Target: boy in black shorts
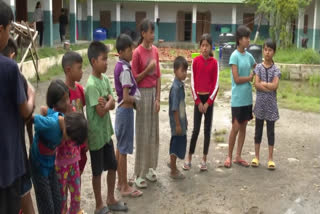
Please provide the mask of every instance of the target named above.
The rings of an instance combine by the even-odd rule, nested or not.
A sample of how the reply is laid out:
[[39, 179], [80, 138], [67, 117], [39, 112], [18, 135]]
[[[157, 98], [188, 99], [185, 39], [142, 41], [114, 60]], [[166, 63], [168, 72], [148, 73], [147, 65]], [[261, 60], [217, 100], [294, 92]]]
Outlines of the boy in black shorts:
[[[88, 79], [85, 90], [86, 110], [89, 127], [88, 145], [90, 152], [92, 171], [93, 176], [92, 181], [96, 204], [95, 214], [104, 214], [109, 212], [109, 210], [116, 211], [127, 211], [128, 209], [125, 203], [116, 200], [114, 196], [115, 182], [116, 178], [117, 162], [115, 156], [113, 143], [111, 137], [114, 133], [110, 117], [109, 111], [115, 109], [115, 102], [111, 86], [108, 77], [104, 74], [107, 70], [108, 48], [101, 42], [93, 41], [88, 48], [88, 55], [89, 61], [92, 67], [92, 72]], [[101, 176], [104, 171], [108, 171], [107, 181], [108, 189], [107, 199], [106, 204], [109, 206], [105, 206], [102, 199], [101, 190]]]

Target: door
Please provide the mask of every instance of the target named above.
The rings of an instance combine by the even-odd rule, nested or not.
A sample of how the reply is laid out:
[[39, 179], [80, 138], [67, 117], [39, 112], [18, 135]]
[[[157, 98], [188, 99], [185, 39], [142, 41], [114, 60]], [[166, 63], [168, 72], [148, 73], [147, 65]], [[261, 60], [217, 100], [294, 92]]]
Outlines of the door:
[[111, 12], [109, 11], [100, 11], [100, 26], [104, 28], [109, 29], [111, 28]]
[[200, 41], [201, 36], [206, 33], [210, 33], [211, 19], [211, 14], [208, 10], [208, 12], [202, 13], [197, 13], [197, 27], [196, 32], [197, 30], [196, 37], [196, 41]]
[[251, 31], [252, 33], [254, 26], [254, 14], [248, 13], [244, 13], [243, 18], [243, 24], [247, 26]]
[[184, 16], [185, 17], [184, 22], [184, 41], [191, 41], [192, 37], [192, 13], [185, 13]]
[[27, 0], [16, 0], [16, 13], [15, 11], [16, 17], [16, 21], [18, 22], [25, 21], [29, 20], [27, 18]]
[[146, 12], [136, 12], [135, 16], [136, 24], [136, 32], [140, 32], [140, 25], [144, 18], [145, 20], [146, 16]]
[[61, 14], [62, 2], [62, 0], [55, 0], [53, 1], [52, 2], [52, 9], [53, 23], [59, 23], [59, 18]]
[[184, 33], [185, 29], [185, 16], [183, 11], [178, 11], [177, 16], [177, 21], [176, 19], [177, 25], [177, 40], [180, 41], [184, 41], [185, 39]]

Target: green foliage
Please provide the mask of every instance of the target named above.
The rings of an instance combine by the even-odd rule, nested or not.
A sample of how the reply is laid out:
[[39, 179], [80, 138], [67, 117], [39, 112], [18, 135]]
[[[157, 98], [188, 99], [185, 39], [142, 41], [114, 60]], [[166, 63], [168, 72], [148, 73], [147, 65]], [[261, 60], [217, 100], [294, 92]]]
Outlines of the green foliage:
[[310, 49], [302, 49], [292, 48], [288, 48], [286, 49], [279, 49], [273, 58], [275, 62], [281, 63], [296, 64], [320, 64], [320, 54], [315, 51], [316, 50]]
[[297, 17], [299, 13], [299, 9], [308, 6], [311, 2], [311, 0], [253, 0], [245, 0], [245, 3], [256, 8], [256, 14], [261, 15], [265, 17], [269, 17], [271, 23], [270, 34], [273, 39], [279, 43], [281, 47], [290, 47], [292, 39], [292, 29], [291, 22]]

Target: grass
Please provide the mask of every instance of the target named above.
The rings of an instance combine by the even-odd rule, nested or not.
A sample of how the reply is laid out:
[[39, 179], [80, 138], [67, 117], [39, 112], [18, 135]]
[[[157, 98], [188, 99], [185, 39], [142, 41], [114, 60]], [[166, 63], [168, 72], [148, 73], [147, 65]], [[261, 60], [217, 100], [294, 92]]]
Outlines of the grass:
[[278, 63], [297, 64], [320, 64], [320, 54], [315, 51], [316, 50], [310, 49], [304, 49], [291, 48], [287, 49], [281, 49], [277, 50], [276, 55], [275, 53], [274, 61]]
[[[61, 54], [63, 54], [67, 52], [63, 47], [51, 47], [53, 48], [47, 47], [42, 47], [44, 48], [40, 48], [37, 50], [40, 59], [50, 57], [57, 56]], [[75, 44], [71, 44], [70, 46], [70, 50], [75, 51], [84, 49], [88, 49], [90, 43], [88, 42], [89, 43]], [[101, 41], [105, 44], [112, 44], [114, 47], [116, 41], [114, 40], [104, 40], [106, 41]], [[18, 62], [20, 62], [23, 54], [19, 53], [17, 59]], [[31, 60], [32, 59], [31, 56], [28, 56], [25, 61]], [[111, 51], [113, 51], [112, 49]]]
[[[43, 74], [39, 74], [40, 80], [39, 82], [43, 82], [52, 80], [53, 79], [57, 76], [63, 74], [64, 72], [61, 65], [59, 64], [57, 64], [49, 68], [47, 72]], [[89, 67], [89, 61], [87, 55], [85, 55], [81, 58], [83, 58], [83, 62], [82, 66], [84, 70], [88, 65]], [[31, 77], [30, 82], [34, 83], [38, 81], [37, 80], [36, 76], [32, 78]]]
[[[296, 110], [300, 110], [308, 112], [316, 112], [320, 113], [320, 77], [317, 75], [309, 78], [309, 81], [297, 81], [287, 80], [281, 79], [279, 83], [279, 87], [277, 91], [277, 98], [279, 106], [285, 108]], [[231, 90], [231, 82], [230, 69], [225, 69], [220, 72], [219, 83], [220, 85], [219, 96], [223, 96], [224, 91]], [[256, 90], [253, 86], [253, 92]]]

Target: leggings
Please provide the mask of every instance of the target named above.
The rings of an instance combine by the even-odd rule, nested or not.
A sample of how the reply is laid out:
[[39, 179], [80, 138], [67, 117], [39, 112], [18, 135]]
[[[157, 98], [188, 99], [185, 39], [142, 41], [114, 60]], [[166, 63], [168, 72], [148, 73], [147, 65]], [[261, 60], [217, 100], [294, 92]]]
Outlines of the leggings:
[[32, 181], [33, 181], [36, 198], [38, 210], [39, 214], [61, 214], [61, 195], [59, 189], [59, 183], [55, 170], [53, 169], [50, 173], [48, 177], [43, 176], [39, 174], [34, 170], [33, 169]]
[[[211, 133], [212, 122], [213, 112], [213, 105], [212, 105], [208, 107], [207, 111], [204, 115], [205, 118], [204, 123], [204, 145], [203, 154], [207, 156], [209, 148]], [[194, 105], [194, 125], [193, 129], [192, 134], [189, 151], [189, 154], [194, 154], [197, 141], [201, 125], [202, 113], [199, 112], [198, 105]], [[202, 103], [205, 104], [209, 97], [209, 95], [199, 95], [199, 97]]]
[[[255, 134], [254, 141], [255, 139], [255, 144], [261, 144], [263, 131], [264, 121], [265, 120], [261, 120], [257, 118], [256, 117], [255, 130]], [[274, 131], [275, 121], [270, 121], [266, 120], [267, 125], [267, 129], [268, 145], [270, 146], [274, 146], [275, 136]]]
[[[74, 163], [69, 165], [63, 166], [56, 166], [56, 170], [60, 185], [60, 189], [62, 198], [61, 210], [64, 211], [64, 210], [68, 212], [65, 213], [73, 214], [77, 214], [80, 209], [80, 173], [79, 164], [80, 163], [76, 162]], [[71, 197], [69, 210], [68, 211], [67, 202], [68, 190], [70, 193]]]

